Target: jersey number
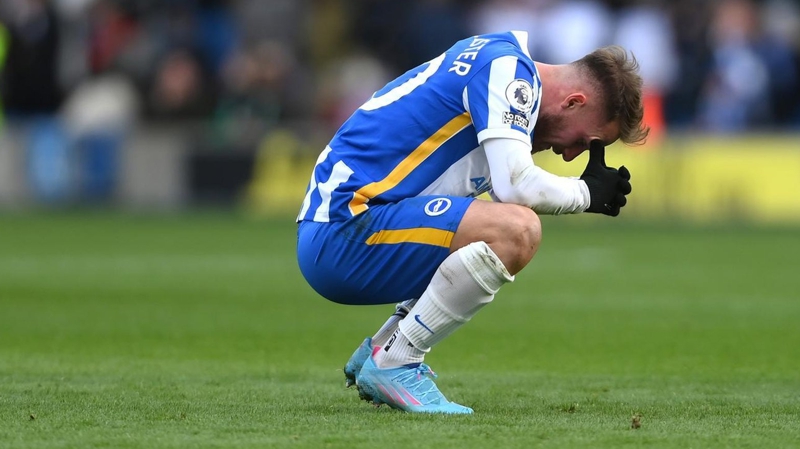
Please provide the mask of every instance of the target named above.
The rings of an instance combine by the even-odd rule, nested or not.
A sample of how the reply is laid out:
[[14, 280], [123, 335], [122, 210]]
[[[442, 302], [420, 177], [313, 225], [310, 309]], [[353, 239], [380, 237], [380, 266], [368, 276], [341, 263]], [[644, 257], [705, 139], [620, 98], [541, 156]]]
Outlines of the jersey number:
[[418, 87], [425, 83], [439, 68], [444, 60], [445, 55], [443, 54], [428, 63], [427, 68], [423, 65], [416, 69], [422, 71], [417, 71], [411, 70], [396, 80], [395, 82], [402, 83], [392, 88], [387, 92], [379, 96], [374, 96], [360, 107], [360, 109], [370, 111], [375, 110], [393, 103], [403, 97], [409, 94]]

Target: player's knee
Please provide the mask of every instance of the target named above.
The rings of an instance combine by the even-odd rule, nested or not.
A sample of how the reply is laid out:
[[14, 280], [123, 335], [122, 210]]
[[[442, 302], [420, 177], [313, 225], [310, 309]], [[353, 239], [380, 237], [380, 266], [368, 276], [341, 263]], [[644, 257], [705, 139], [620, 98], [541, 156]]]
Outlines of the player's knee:
[[515, 207], [507, 222], [508, 229], [506, 229], [505, 236], [508, 240], [508, 244], [512, 248], [511, 255], [507, 268], [513, 273], [517, 272], [530, 262], [538, 249], [541, 239], [541, 223], [537, 214], [530, 209], [521, 207]]
[[526, 264], [535, 255], [541, 241], [541, 223], [537, 214], [529, 208], [520, 208], [518, 228], [516, 233], [521, 254], [520, 255], [521, 259], [526, 259]]

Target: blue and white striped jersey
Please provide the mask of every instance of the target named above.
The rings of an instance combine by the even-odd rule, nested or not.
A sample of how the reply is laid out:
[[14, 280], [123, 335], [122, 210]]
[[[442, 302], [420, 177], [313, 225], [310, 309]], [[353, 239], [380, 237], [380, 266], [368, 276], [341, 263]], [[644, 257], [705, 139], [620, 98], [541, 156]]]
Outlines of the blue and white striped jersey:
[[370, 205], [389, 203], [420, 195], [476, 196], [491, 189], [488, 162], [480, 143], [489, 138], [508, 138], [521, 140], [530, 146], [530, 136], [539, 113], [541, 83], [527, 48], [527, 33], [515, 31], [476, 36], [460, 41], [440, 56], [409, 71], [380, 89], [345, 122], [317, 160], [297, 221], [310, 220], [320, 222], [343, 221], [368, 209]]

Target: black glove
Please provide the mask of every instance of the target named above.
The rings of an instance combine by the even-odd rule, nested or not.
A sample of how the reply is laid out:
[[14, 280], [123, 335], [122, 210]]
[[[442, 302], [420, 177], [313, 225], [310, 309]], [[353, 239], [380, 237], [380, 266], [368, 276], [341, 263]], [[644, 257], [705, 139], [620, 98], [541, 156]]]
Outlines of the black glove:
[[590, 205], [586, 211], [613, 216], [619, 215], [621, 209], [627, 202], [626, 195], [631, 192], [630, 173], [623, 165], [618, 169], [607, 167], [604, 160], [605, 148], [599, 140], [593, 140], [590, 144], [590, 152], [589, 161], [580, 179], [586, 182], [590, 195]]

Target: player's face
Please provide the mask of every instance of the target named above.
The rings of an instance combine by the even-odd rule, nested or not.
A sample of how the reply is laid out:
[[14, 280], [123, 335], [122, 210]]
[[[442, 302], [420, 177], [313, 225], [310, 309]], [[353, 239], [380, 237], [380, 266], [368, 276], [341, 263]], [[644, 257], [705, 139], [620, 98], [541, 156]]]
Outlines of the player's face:
[[572, 161], [586, 150], [592, 140], [599, 140], [608, 146], [619, 138], [619, 126], [616, 121], [606, 122], [602, 119], [601, 114], [586, 107], [576, 107], [574, 108], [563, 108], [558, 115], [540, 115], [534, 129], [532, 146], [533, 153], [550, 149], [555, 153], [561, 155], [564, 161]]
[[594, 125], [588, 124], [584, 126], [579, 125], [563, 128], [559, 134], [553, 137], [553, 141], [552, 148], [553, 152], [562, 156], [563, 160], [568, 162], [573, 160], [589, 148], [589, 145], [592, 140], [599, 140], [607, 146], [617, 140], [618, 132], [618, 125], [614, 122], [610, 122], [603, 125]]

